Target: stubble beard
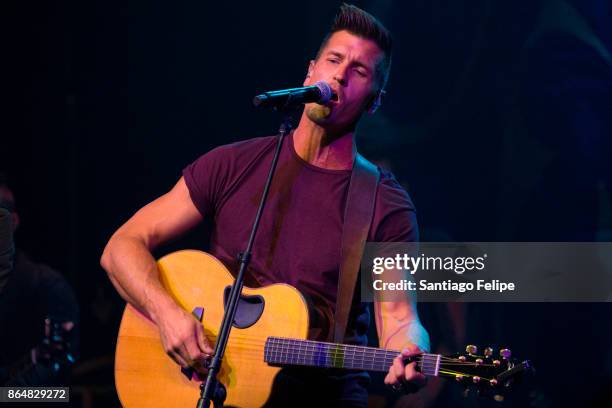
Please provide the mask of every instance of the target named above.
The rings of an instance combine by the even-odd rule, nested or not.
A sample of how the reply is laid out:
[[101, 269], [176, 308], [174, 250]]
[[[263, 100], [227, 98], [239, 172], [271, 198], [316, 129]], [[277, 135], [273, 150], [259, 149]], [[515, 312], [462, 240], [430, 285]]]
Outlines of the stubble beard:
[[306, 108], [306, 114], [309, 119], [315, 123], [321, 125], [326, 124], [327, 120], [331, 113], [331, 107], [316, 104], [312, 104], [314, 105]]
[[315, 124], [324, 128], [329, 132], [342, 135], [343, 134], [354, 130], [361, 116], [360, 114], [352, 123], [343, 125], [338, 123], [333, 123], [335, 119], [330, 119], [333, 110], [328, 106], [313, 104], [310, 106], [306, 106], [305, 111], [307, 117]]

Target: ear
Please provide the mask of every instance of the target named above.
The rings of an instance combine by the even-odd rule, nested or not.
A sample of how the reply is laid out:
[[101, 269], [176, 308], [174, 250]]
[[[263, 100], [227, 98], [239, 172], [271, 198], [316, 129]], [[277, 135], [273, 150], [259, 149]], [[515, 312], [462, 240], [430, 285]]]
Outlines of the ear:
[[367, 111], [370, 114], [374, 114], [380, 106], [382, 103], [382, 97], [385, 92], [385, 91], [381, 89], [374, 95], [371, 101], [368, 106]]
[[309, 78], [311, 77], [314, 67], [315, 62], [314, 60], [310, 60], [309, 62], [307, 74], [305, 79], [303, 85], [304, 86], [310, 85], [310, 80]]

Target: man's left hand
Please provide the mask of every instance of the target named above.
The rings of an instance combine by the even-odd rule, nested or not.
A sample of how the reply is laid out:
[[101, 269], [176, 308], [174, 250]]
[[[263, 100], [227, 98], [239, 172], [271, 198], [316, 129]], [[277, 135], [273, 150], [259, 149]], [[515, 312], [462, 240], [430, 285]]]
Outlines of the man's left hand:
[[415, 345], [410, 345], [402, 350], [400, 354], [395, 358], [385, 378], [384, 383], [394, 390], [408, 392], [415, 392], [426, 384], [426, 376], [416, 370], [416, 361], [405, 365], [404, 360], [409, 357], [412, 357], [424, 353]]

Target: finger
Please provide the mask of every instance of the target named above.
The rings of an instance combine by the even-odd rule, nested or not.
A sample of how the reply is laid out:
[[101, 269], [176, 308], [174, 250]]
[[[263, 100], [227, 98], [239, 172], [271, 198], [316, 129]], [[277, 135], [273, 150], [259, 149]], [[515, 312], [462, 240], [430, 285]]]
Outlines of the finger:
[[391, 372], [395, 379], [394, 383], [395, 382], [400, 381], [398, 380], [404, 376], [404, 365], [402, 360], [400, 357], [396, 357], [393, 361], [393, 364], [391, 368]]
[[386, 378], [385, 379], [384, 383], [388, 386], [392, 387], [397, 386], [401, 384], [401, 381], [396, 377], [394, 373], [388, 373]]
[[201, 352], [208, 356], [210, 356], [213, 354], [213, 350], [211, 346], [210, 346], [206, 337], [204, 331], [203, 325], [198, 322], [196, 328], [196, 337], [199, 348]]
[[422, 354], [422, 352], [417, 346], [413, 344], [409, 344], [400, 352], [401, 356], [405, 358], [412, 357], [416, 355]]
[[407, 381], [411, 381], [415, 378], [417, 373], [414, 367], [415, 363], [410, 363], [405, 366], [404, 371], [404, 379]]
[[184, 344], [184, 350], [186, 350], [187, 355], [186, 359], [191, 367], [195, 367], [196, 363], [205, 359], [206, 359], [206, 355], [200, 349], [197, 343], [197, 341], [194, 337], [187, 340]]
[[178, 353], [173, 350], [171, 350], [167, 352], [167, 354], [175, 363], [184, 368], [188, 368], [189, 366], [183, 357]]
[[185, 368], [189, 368], [193, 367], [195, 359], [196, 361], [200, 354], [199, 349], [196, 347], [198, 346], [188, 345], [188, 342], [184, 342], [174, 350], [182, 359], [186, 363]]
[[421, 385], [425, 383], [426, 379], [425, 375], [417, 371], [415, 363], [411, 363], [405, 366], [404, 374], [404, 378], [406, 381], [414, 383], [418, 385]]

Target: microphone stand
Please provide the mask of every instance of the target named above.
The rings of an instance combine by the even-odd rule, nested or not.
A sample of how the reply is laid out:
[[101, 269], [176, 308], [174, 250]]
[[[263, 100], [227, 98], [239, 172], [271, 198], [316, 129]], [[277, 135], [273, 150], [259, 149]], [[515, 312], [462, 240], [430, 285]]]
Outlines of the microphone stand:
[[284, 116], [279, 129], [276, 148], [260, 202], [253, 224], [251, 233], [245, 250], [238, 255], [240, 263], [239, 271], [234, 283], [231, 288], [215, 347], [214, 353], [209, 366], [206, 381], [200, 385], [200, 397], [197, 404], [197, 408], [209, 408], [212, 399], [215, 408], [222, 408], [226, 395], [225, 387], [216, 378], [220, 368], [229, 337], [230, 331], [233, 324], [244, 281], [244, 275], [251, 259], [251, 252], [268, 194], [285, 136], [291, 131], [291, 117], [288, 100], [281, 110]]

